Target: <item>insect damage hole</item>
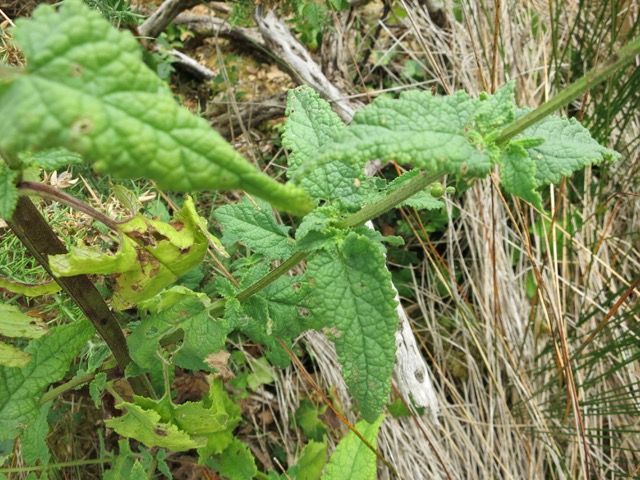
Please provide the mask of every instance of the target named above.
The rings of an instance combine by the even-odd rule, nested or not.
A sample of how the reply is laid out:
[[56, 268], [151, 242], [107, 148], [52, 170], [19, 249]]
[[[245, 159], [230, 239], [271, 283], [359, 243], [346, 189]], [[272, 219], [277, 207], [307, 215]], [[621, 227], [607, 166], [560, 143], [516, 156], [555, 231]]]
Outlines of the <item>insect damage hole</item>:
[[71, 127], [72, 132], [82, 135], [85, 135], [91, 132], [93, 128], [93, 123], [91, 119], [87, 117], [82, 117], [74, 122]]

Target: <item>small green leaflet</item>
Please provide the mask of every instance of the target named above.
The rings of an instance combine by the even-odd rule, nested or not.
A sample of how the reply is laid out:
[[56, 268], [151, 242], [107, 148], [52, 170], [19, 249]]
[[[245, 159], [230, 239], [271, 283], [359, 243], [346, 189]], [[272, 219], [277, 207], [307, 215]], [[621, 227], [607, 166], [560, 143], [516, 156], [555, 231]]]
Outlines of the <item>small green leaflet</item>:
[[[295, 176], [305, 162], [319, 154], [345, 127], [344, 123], [331, 109], [328, 103], [320, 98], [318, 94], [309, 87], [303, 86], [289, 91], [286, 111], [287, 119], [283, 136], [283, 145], [290, 150], [288, 176]], [[311, 175], [301, 175], [300, 184], [316, 201], [340, 202], [348, 207], [358, 206], [362, 199], [363, 194], [361, 186], [365, 180], [361, 166], [349, 159], [340, 160], [323, 164], [314, 169]]]
[[343, 367], [343, 375], [350, 392], [357, 402], [364, 420], [374, 421], [383, 409], [389, 394], [396, 347], [395, 335], [398, 325], [395, 296], [389, 271], [385, 268], [385, 258], [379, 244], [365, 236], [352, 232], [334, 246], [313, 253], [309, 258], [307, 274], [312, 287], [311, 299], [312, 313], [330, 329], [334, 329], [334, 341], [339, 360]]
[[[404, 205], [418, 209], [432, 210], [444, 207], [444, 203], [440, 200], [432, 195], [432, 193], [425, 190], [417, 193], [398, 206], [404, 206]], [[383, 191], [377, 192], [367, 197], [367, 203], [372, 203], [381, 199], [386, 195], [392, 192], [405, 183], [415, 178], [419, 175], [420, 171], [419, 169], [415, 169], [406, 172], [391, 181]]]
[[[375, 480], [377, 471], [376, 464], [376, 456], [352, 431], [341, 441], [332, 456], [326, 468], [322, 480]], [[363, 421], [357, 423], [355, 427], [373, 447], [377, 447], [377, 437], [381, 424], [385, 417], [381, 415], [371, 423]]]
[[214, 215], [223, 227], [223, 238], [226, 244], [242, 243], [254, 251], [263, 255], [270, 260], [284, 259], [292, 255], [294, 242], [287, 233], [290, 228], [277, 223], [271, 211], [271, 207], [263, 202], [253, 203], [245, 197], [240, 203], [232, 205], [225, 205], [215, 210]]
[[28, 66], [22, 73], [8, 77], [0, 90], [0, 148], [13, 157], [27, 151], [63, 147], [80, 154], [94, 164], [96, 170], [127, 178], [148, 178], [156, 180], [161, 188], [177, 191], [224, 189], [243, 189], [270, 202], [275, 207], [301, 215], [313, 209], [313, 202], [299, 187], [281, 184], [254, 168], [202, 119], [177, 105], [168, 86], [143, 63], [141, 51], [135, 39], [129, 32], [116, 30], [97, 12], [93, 11], [79, 0], [67, 0], [57, 11], [51, 6], [40, 6], [29, 20], [19, 19], [13, 32], [15, 43], [22, 47]]
[[[0, 338], [41, 338], [47, 331], [46, 326], [42, 320], [36, 317], [32, 317], [21, 312], [19, 308], [11, 305], [0, 304]], [[31, 355], [22, 351], [10, 344], [0, 341], [0, 364], [9, 367], [23, 367], [29, 362]]]
[[287, 470], [287, 474], [285, 478], [289, 478], [293, 480], [320, 480], [322, 471], [326, 463], [327, 449], [326, 440], [320, 442], [310, 441], [303, 449], [296, 464], [292, 466]]
[[65, 148], [54, 148], [35, 153], [28, 152], [20, 156], [20, 160], [25, 164], [31, 164], [48, 171], [56, 170], [62, 167], [70, 165], [83, 163], [83, 157], [77, 153], [69, 151]]
[[225, 478], [236, 480], [250, 480], [254, 478], [258, 472], [255, 460], [248, 445], [235, 438], [228, 448], [218, 458], [220, 474]]
[[93, 336], [94, 330], [90, 322], [84, 320], [50, 329], [50, 334], [31, 341], [24, 351], [31, 356], [29, 363], [23, 368], [0, 367], [0, 434], [0, 441], [7, 440], [13, 440], [23, 428], [27, 427], [38, 418], [40, 410], [39, 401], [46, 387], [52, 383], [64, 378], [71, 362], [85, 343]]
[[207, 356], [222, 349], [231, 328], [226, 320], [218, 318], [211, 318], [208, 310], [212, 301], [204, 294], [195, 292], [182, 286], [176, 286], [139, 305], [142, 320], [127, 339], [132, 359], [141, 371], [149, 371], [159, 361], [158, 352], [161, 340], [166, 336], [177, 331], [182, 331], [184, 335], [182, 344], [172, 351], [171, 358], [172, 364], [192, 370], [203, 370], [215, 372], [205, 361]]
[[209, 436], [232, 430], [238, 424], [237, 411], [228, 412], [226, 408], [226, 393], [222, 390], [220, 379], [216, 379], [211, 386], [210, 390], [204, 399], [198, 402], [189, 402], [178, 405], [173, 404], [167, 395], [158, 400], [154, 400], [134, 395], [134, 403], [122, 402], [116, 407], [126, 411], [123, 416], [105, 421], [106, 425], [112, 428], [121, 435], [135, 439], [143, 443], [148, 447], [158, 446], [174, 451], [183, 451], [195, 448], [202, 448], [206, 446]]

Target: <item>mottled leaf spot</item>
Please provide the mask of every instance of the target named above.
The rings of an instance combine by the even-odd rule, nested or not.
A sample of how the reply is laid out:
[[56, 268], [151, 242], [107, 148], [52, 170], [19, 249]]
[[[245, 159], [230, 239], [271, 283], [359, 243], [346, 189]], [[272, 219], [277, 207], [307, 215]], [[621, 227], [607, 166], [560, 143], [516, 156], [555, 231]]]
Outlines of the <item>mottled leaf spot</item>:
[[71, 76], [77, 78], [82, 76], [83, 72], [83, 67], [79, 64], [75, 63], [71, 65]]
[[93, 123], [91, 119], [87, 117], [82, 117], [74, 122], [70, 129], [74, 132], [81, 135], [85, 135], [91, 132], [93, 128]]

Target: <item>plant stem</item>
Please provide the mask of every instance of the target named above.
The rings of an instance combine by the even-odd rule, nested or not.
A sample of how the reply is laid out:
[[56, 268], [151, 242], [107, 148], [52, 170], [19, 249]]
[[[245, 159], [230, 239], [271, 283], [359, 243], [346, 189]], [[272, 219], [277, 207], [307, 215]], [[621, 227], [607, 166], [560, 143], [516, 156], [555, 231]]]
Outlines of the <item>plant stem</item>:
[[40, 400], [40, 405], [44, 404], [49, 401], [61, 395], [66, 392], [74, 389], [85, 383], [92, 381], [95, 377], [95, 373], [89, 373], [87, 374], [73, 378], [73, 379], [46, 392]]
[[391, 209], [399, 205], [412, 196], [421, 191], [444, 176], [445, 172], [428, 173], [423, 171], [415, 178], [405, 183], [379, 201], [365, 206], [357, 212], [348, 216], [336, 225], [341, 228], [347, 228], [361, 225], [377, 217]]
[[58, 189], [40, 182], [31, 182], [25, 181], [18, 185], [19, 194], [23, 196], [26, 195], [36, 195], [43, 198], [47, 198], [58, 202], [71, 208], [82, 212], [105, 225], [113, 231], [120, 233], [118, 228], [118, 224], [126, 223], [121, 221], [116, 221], [103, 214], [84, 202]]
[[112, 456], [107, 453], [106, 457], [98, 459], [82, 460], [77, 460], [66, 462], [62, 462], [45, 465], [0, 468], [0, 473], [25, 473], [39, 471], [43, 471], [55, 469], [60, 469], [70, 467], [76, 467], [99, 464], [112, 463], [114, 460]]
[[[348, 216], [336, 224], [340, 228], [348, 228], [361, 225], [377, 217], [402, 203], [409, 198], [440, 179], [445, 172], [428, 173], [422, 171], [418, 176], [402, 185], [379, 201], [365, 206], [359, 211]], [[307, 257], [308, 252], [297, 252], [262, 278], [238, 294], [237, 299], [241, 301], [245, 300], [275, 281], [302, 261]], [[226, 299], [222, 299], [213, 303], [209, 311], [213, 317], [223, 315]]]
[[[68, 277], [55, 277], [50, 268], [48, 259], [49, 255], [67, 254], [66, 248], [28, 197], [19, 197], [12, 219], [6, 221], [14, 233], [36, 259], [64, 290], [74, 300], [102, 337], [111, 350], [122, 373], [131, 361], [124, 335], [115, 317], [96, 288], [86, 275], [80, 275]], [[154, 396], [153, 390], [147, 376], [140, 376], [129, 379], [134, 392], [140, 395]]]
[[612, 56], [609, 61], [599, 65], [547, 102], [519, 119], [504, 129], [496, 140], [496, 143], [502, 144], [549, 115], [553, 112], [563, 107], [604, 80], [617, 70], [625, 66], [632, 61], [640, 52], [640, 36], [620, 49], [618, 53]]

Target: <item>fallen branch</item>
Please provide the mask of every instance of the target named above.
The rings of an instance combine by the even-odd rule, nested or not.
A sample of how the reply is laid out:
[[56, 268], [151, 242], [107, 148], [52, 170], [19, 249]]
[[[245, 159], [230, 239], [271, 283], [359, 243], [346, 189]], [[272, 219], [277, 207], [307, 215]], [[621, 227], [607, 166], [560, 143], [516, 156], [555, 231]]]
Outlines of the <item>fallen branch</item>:
[[150, 15], [144, 23], [138, 27], [138, 31], [142, 37], [157, 38], [176, 17], [180, 13], [185, 10], [191, 8], [199, 3], [199, 0], [166, 0], [154, 13]]

